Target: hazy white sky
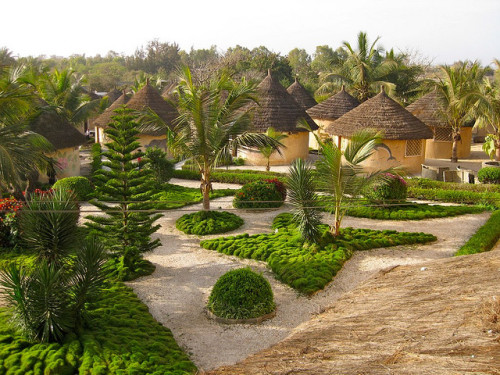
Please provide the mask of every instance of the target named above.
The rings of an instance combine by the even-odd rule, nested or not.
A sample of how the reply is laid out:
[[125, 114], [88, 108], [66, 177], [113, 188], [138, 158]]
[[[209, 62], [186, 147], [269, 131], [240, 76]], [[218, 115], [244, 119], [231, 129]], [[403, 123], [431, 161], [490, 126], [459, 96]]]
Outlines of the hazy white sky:
[[0, 22], [0, 47], [7, 47], [17, 55], [53, 55], [68, 56], [72, 54], [104, 55], [110, 50], [131, 55], [138, 47], [156, 38], [164, 42], [177, 42], [182, 49], [205, 48], [215, 45], [222, 51], [237, 44], [250, 48], [263, 45], [274, 51], [286, 54], [295, 47], [303, 48], [312, 54], [317, 46], [327, 44], [336, 48], [345, 40], [355, 44], [358, 31], [366, 31], [371, 41], [381, 35], [381, 46], [398, 50], [415, 50], [436, 64], [452, 62], [459, 59], [477, 59], [487, 65], [495, 58], [500, 58], [500, 0], [307, 0], [257, 0], [249, 1], [225, 0], [120, 0], [72, 0], [9, 0], [1, 2], [2, 18]]

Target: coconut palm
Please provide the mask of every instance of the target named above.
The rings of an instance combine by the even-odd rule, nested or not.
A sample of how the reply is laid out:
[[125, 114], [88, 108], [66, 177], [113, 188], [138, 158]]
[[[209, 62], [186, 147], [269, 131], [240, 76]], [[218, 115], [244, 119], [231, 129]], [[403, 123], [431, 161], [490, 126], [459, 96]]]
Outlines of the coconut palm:
[[[270, 146], [265, 146], [259, 147], [259, 151], [262, 155], [267, 161], [266, 166], [266, 171], [270, 171], [270, 158], [277, 150], [271, 146], [269, 145]], [[280, 141], [287, 138], [289, 136], [285, 134], [275, 131], [273, 127], [269, 127], [266, 132], [265, 134], [269, 137], [279, 142]]]
[[486, 99], [481, 93], [480, 86], [485, 74], [485, 70], [476, 62], [465, 61], [453, 66], [444, 65], [440, 67], [441, 74], [436, 85], [440, 96], [442, 110], [440, 116], [445, 120], [452, 131], [452, 141], [453, 139], [451, 162], [458, 162], [457, 149], [458, 143], [461, 139], [460, 134], [460, 130], [465, 124], [478, 116], [481, 108], [484, 108]]
[[173, 131], [168, 131], [168, 146], [174, 154], [193, 162], [201, 173], [201, 191], [203, 195], [203, 207], [206, 211], [210, 208], [209, 195], [212, 188], [211, 181], [211, 172], [214, 167], [229, 160], [231, 156], [231, 151], [240, 146], [261, 147], [269, 146], [276, 150], [282, 146], [280, 142], [264, 134], [248, 133], [251, 122], [250, 112], [252, 103], [256, 101], [254, 85], [248, 83], [244, 80], [239, 83], [235, 83], [224, 74], [205, 83], [197, 85], [193, 81], [189, 68], [184, 66], [178, 89], [179, 100], [178, 109], [180, 114], [176, 121], [176, 125]]

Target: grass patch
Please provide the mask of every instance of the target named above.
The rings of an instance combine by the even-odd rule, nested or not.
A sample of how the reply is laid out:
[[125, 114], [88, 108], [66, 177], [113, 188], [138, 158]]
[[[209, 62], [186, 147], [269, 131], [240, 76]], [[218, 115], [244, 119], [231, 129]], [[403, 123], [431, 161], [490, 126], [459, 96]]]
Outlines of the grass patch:
[[500, 238], [500, 210], [495, 210], [492, 214], [487, 222], [481, 227], [478, 230], [455, 254], [455, 256], [466, 255], [490, 251], [493, 248]]
[[291, 220], [292, 214], [285, 213], [277, 216], [273, 223], [274, 233], [253, 235], [246, 234], [201, 241], [201, 246], [207, 249], [244, 258], [266, 261], [278, 279], [302, 293], [311, 294], [325, 287], [341, 268], [344, 262], [349, 259], [353, 251], [409, 244], [424, 243], [437, 240], [432, 234], [418, 233], [397, 232], [391, 230], [377, 231], [365, 229], [342, 228], [340, 237], [334, 238], [330, 236], [326, 224], [321, 227], [323, 234], [320, 245], [304, 242]]
[[183, 215], [176, 222], [176, 228], [187, 234], [207, 235], [209, 234], [224, 233], [240, 227], [244, 222], [242, 218], [232, 213], [224, 211], [200, 211], [194, 213]]
[[[202, 202], [203, 198], [199, 188], [191, 188], [167, 183], [163, 185], [163, 190], [152, 197], [156, 201], [160, 201], [155, 204], [157, 209], [173, 209], [183, 207], [185, 206]], [[212, 199], [234, 195], [237, 191], [233, 189], [219, 189], [214, 191], [210, 194], [210, 198]]]
[[149, 313], [147, 308], [135, 295], [132, 290], [121, 283], [114, 283], [104, 291], [101, 300], [89, 308], [92, 318], [91, 327], [75, 334], [68, 335], [62, 344], [52, 343], [30, 343], [8, 326], [9, 313], [4, 309], [0, 309], [0, 373], [19, 374], [131, 374], [193, 374], [197, 369], [176, 343], [170, 331], [155, 320]]
[[[233, 169], [229, 170], [225, 170], [217, 169], [211, 173], [211, 178], [212, 182], [233, 183], [242, 185], [260, 180], [275, 178], [285, 183], [286, 174], [275, 172]], [[174, 178], [194, 180], [200, 180], [200, 173], [196, 171], [186, 170], [175, 170], [173, 176]]]
[[412, 204], [410, 203], [401, 205], [375, 206], [365, 203], [367, 204], [354, 207], [348, 209], [346, 215], [354, 217], [358, 217], [382, 220], [420, 220], [432, 218], [438, 218], [449, 217], [467, 214], [484, 212], [484, 208], [475, 206], [446, 206], [422, 204]]

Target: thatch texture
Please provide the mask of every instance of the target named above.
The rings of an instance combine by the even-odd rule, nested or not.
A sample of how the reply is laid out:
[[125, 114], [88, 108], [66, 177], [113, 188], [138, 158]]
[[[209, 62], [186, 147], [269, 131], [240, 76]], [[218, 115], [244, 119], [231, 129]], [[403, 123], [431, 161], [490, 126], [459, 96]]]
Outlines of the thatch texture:
[[312, 130], [318, 129], [317, 125], [277, 80], [273, 78], [269, 70], [268, 76], [257, 86], [259, 105], [255, 105], [253, 116], [253, 131], [264, 133], [269, 127], [273, 127], [276, 131], [283, 132], [298, 132], [307, 131], [306, 129], [298, 128], [297, 125], [300, 119], [304, 119], [308, 123]]
[[124, 91], [121, 96], [117, 99], [99, 116], [92, 122], [92, 126], [103, 128], [107, 128], [109, 123], [112, 122], [111, 117], [115, 115], [114, 110], [126, 104], [130, 99]]
[[318, 104], [316, 101], [302, 85], [298, 81], [295, 77], [295, 82], [287, 88], [287, 91], [304, 110], [306, 110]]
[[61, 149], [80, 146], [86, 142], [86, 137], [67, 121], [54, 112], [44, 111], [34, 119], [30, 125], [32, 131], [43, 136], [53, 145], [55, 149]]
[[108, 100], [111, 104], [115, 102], [122, 94], [123, 93], [119, 90], [115, 88], [114, 89], [108, 92], [106, 96], [108, 97]]
[[324, 101], [307, 110], [307, 112], [312, 118], [322, 120], [328, 120], [332, 121], [336, 120], [359, 105], [359, 101], [353, 97], [345, 91], [344, 86], [342, 86], [342, 89], [336, 94]]
[[[173, 126], [174, 120], [178, 117], [178, 113], [176, 109], [163, 98], [157, 90], [148, 84], [147, 84], [133, 96], [127, 104], [128, 108], [138, 111], [143, 111], [149, 108], [159, 116], [169, 127]], [[152, 135], [156, 136], [165, 134], [165, 130], [158, 130], [156, 131], [141, 131], [142, 134]]]
[[345, 137], [349, 137], [358, 131], [363, 130], [370, 129], [383, 132], [383, 138], [397, 140], [422, 139], [428, 139], [434, 137], [430, 128], [396, 102], [387, 96], [383, 90], [379, 94], [361, 104], [335, 121], [330, 128], [334, 133], [328, 134]]
[[406, 108], [410, 112], [428, 126], [433, 127], [450, 127], [447, 123], [443, 118], [441, 114], [443, 109], [443, 107], [440, 101], [439, 95], [437, 90], [433, 90], [433, 91], [417, 100]]

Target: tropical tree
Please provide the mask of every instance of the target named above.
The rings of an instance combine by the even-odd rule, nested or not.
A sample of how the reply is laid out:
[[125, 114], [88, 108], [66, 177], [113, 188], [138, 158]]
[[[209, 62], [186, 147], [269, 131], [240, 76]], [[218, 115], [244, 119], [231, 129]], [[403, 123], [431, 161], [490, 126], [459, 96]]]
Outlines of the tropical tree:
[[[259, 151], [267, 161], [266, 166], [266, 171], [270, 171], [270, 158], [277, 150], [270, 145], [266, 145], [268, 146], [263, 146], [258, 148]], [[266, 132], [265, 134], [269, 137], [279, 142], [280, 141], [287, 138], [289, 136], [285, 134], [275, 131], [273, 127], [269, 127]]]
[[[168, 132], [168, 146], [174, 154], [185, 159], [191, 160], [201, 173], [201, 184], [200, 188], [203, 195], [203, 207], [206, 211], [210, 208], [209, 194], [212, 189], [211, 178], [211, 172], [214, 167], [230, 160], [232, 150], [236, 149], [241, 146], [262, 147], [269, 146], [277, 150], [282, 144], [264, 134], [248, 133], [251, 122], [250, 112], [252, 108], [251, 104], [255, 102], [255, 86], [243, 80], [239, 83], [233, 82], [227, 75], [223, 74], [209, 82], [198, 85], [194, 83], [189, 68], [184, 66], [178, 89], [179, 100], [178, 105], [179, 114], [174, 130]], [[158, 121], [156, 126], [167, 126]]]
[[452, 151], [451, 162], [457, 162], [458, 158], [457, 151], [458, 143], [461, 139], [460, 132], [461, 128], [467, 123], [473, 120], [480, 115], [480, 109], [487, 106], [485, 96], [481, 94], [480, 86], [485, 74], [485, 70], [476, 62], [465, 61], [453, 66], [444, 65], [440, 67], [441, 74], [436, 85], [441, 99], [441, 116], [447, 123], [452, 131]]

